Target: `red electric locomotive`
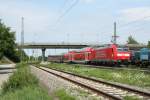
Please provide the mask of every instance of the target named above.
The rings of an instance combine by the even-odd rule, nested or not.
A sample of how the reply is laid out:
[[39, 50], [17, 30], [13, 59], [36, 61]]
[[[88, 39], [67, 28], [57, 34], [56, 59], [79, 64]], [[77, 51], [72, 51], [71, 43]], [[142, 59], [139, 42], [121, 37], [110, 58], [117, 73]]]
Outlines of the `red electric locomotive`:
[[128, 64], [128, 63], [130, 59], [130, 53], [128, 49], [129, 48], [124, 47], [120, 47], [114, 44], [104, 47], [98, 48], [96, 48], [94, 52], [96, 53], [94, 53], [95, 55], [93, 59], [93, 62], [98, 63], [113, 65], [120, 64]]

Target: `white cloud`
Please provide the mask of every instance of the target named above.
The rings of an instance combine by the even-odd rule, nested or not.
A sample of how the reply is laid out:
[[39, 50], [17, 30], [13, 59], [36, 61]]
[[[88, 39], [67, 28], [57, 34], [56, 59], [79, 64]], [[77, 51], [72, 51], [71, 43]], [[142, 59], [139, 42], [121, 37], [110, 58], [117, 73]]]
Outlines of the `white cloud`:
[[121, 16], [121, 19], [127, 21], [134, 21], [138, 20], [145, 21], [150, 21], [150, 7], [138, 7], [134, 8], [130, 8], [123, 10], [120, 12]]

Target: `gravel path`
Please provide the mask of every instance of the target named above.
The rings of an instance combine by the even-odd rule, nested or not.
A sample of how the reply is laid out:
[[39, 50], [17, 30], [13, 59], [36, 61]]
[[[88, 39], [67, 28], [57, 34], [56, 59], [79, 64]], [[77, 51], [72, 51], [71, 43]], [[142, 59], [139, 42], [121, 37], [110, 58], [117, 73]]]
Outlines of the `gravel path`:
[[[12, 75], [12, 73], [7, 73], [9, 74], [0, 74], [0, 90], [1, 88], [2, 83], [3, 85], [3, 82], [7, 81], [10, 75]], [[10, 67], [15, 67], [15, 64], [10, 64], [6, 65], [7, 64], [3, 65], [0, 65], [0, 69], [1, 67], [5, 68]], [[10, 68], [10, 70], [6, 69], [8, 70], [0, 70], [0, 72], [12, 72]]]
[[77, 99], [78, 100], [101, 100], [99, 99], [103, 100], [107, 100], [105, 99], [104, 98], [92, 93], [92, 92], [87, 90], [72, 83], [61, 78], [55, 76], [44, 71], [32, 66], [30, 66], [31, 68], [31, 72], [37, 77], [38, 77], [39, 80], [41, 85], [43, 86], [48, 90], [49, 94], [50, 94], [57, 90], [61, 89], [65, 89], [67, 93], [69, 93], [71, 95], [76, 97]]

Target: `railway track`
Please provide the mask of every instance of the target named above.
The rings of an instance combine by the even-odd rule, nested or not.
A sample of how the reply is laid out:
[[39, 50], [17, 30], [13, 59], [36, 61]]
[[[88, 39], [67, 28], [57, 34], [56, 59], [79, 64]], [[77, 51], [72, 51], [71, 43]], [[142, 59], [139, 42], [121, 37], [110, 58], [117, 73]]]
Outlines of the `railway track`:
[[120, 70], [127, 70], [134, 71], [138, 71], [150, 74], [150, 68], [142, 68], [136, 69], [125, 67], [116, 67], [104, 66], [96, 65], [92, 65], [78, 64], [72, 64], [75, 65], [82, 65], [83, 67], [87, 67], [98, 68], [107, 69]]
[[42, 70], [52, 74], [56, 76], [60, 77], [66, 80], [70, 81], [74, 83], [90, 90], [98, 94], [98, 95], [102, 95], [107, 98], [114, 100], [121, 100], [126, 96], [133, 96], [139, 98], [143, 100], [150, 100], [150, 92], [138, 90], [133, 88], [124, 86], [118, 85], [104, 81], [102, 81], [91, 78], [83, 76], [82, 76], [68, 72], [62, 71], [55, 69], [48, 68], [42, 67], [36, 67]]

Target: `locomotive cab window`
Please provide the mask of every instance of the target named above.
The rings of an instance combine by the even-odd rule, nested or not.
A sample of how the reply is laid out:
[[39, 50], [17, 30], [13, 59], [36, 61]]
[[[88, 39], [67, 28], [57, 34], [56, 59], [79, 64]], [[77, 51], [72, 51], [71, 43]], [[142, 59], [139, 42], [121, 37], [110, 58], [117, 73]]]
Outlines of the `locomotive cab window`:
[[127, 48], [117, 48], [117, 51], [120, 52], [125, 51], [123, 52], [128, 51], [130, 50]]
[[127, 48], [123, 48], [123, 51], [129, 51], [129, 49]]
[[117, 51], [122, 51], [124, 49], [121, 48], [117, 48]]

